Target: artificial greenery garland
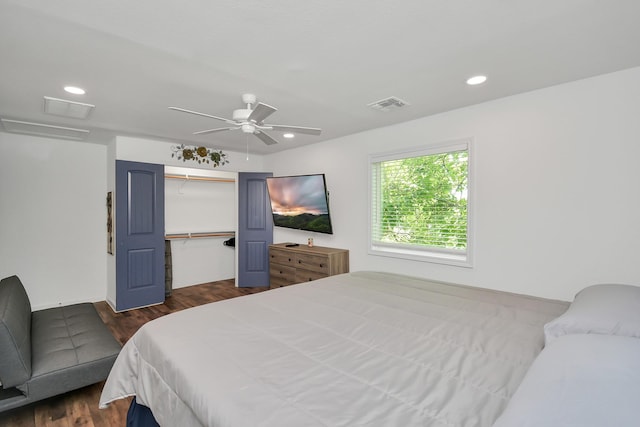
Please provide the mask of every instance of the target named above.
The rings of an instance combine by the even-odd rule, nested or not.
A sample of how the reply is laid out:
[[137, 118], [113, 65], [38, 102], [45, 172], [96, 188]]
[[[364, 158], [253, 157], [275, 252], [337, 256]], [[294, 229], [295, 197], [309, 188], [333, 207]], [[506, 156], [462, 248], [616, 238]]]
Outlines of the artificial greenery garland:
[[194, 146], [186, 146], [183, 144], [174, 146], [172, 148], [173, 152], [171, 158], [175, 157], [179, 160], [183, 160], [183, 162], [190, 160], [195, 161], [200, 164], [205, 163], [209, 164], [213, 163], [213, 167], [217, 167], [229, 163], [227, 159], [227, 155], [220, 150], [214, 150], [201, 146], [198, 147]]

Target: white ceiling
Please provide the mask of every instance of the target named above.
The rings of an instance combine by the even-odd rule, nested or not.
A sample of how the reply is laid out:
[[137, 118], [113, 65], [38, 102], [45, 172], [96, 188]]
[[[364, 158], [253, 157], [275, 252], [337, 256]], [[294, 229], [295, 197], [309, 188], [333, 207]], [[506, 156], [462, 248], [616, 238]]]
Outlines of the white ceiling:
[[[278, 132], [270, 133], [282, 143], [268, 147], [252, 135], [248, 145], [253, 153], [271, 153], [544, 87], [640, 65], [640, 1], [634, 0], [251, 0], [0, 0], [0, 117], [92, 130], [88, 141], [106, 142], [114, 135], [133, 135], [244, 152], [248, 140], [240, 131], [193, 136], [192, 131], [225, 126], [223, 122], [168, 110], [167, 106], [177, 106], [224, 117], [242, 106], [241, 93], [252, 92], [262, 101], [279, 109], [267, 120], [273, 123], [323, 128], [322, 136], [299, 135], [293, 140], [284, 140]], [[43, 96], [95, 104], [96, 108], [86, 120], [55, 116], [43, 113]], [[370, 109], [367, 104], [393, 95], [411, 104], [403, 109], [387, 112]], [[488, 75], [486, 84], [468, 87], [464, 80], [476, 74]], [[70, 83], [87, 89], [84, 96], [66, 94], [62, 88]]]

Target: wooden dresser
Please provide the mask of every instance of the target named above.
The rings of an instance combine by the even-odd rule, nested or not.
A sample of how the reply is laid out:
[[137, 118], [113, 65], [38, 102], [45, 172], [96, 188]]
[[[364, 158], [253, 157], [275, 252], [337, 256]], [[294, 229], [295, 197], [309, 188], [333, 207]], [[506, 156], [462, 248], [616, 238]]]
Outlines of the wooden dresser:
[[303, 245], [287, 247], [287, 243], [269, 245], [270, 275], [270, 287], [275, 288], [317, 279], [343, 273], [349, 272], [349, 250], [317, 246], [310, 247]]

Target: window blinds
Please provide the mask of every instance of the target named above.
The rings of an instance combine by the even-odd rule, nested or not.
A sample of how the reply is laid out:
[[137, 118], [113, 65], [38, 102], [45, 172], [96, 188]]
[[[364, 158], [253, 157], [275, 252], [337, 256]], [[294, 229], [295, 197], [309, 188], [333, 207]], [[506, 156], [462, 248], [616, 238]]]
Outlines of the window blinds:
[[409, 153], [375, 158], [371, 163], [371, 240], [373, 245], [403, 248], [408, 246], [413, 250], [439, 251], [456, 253], [465, 252], [467, 245], [468, 220], [467, 203], [468, 181], [468, 146], [459, 146], [449, 147], [450, 151]]

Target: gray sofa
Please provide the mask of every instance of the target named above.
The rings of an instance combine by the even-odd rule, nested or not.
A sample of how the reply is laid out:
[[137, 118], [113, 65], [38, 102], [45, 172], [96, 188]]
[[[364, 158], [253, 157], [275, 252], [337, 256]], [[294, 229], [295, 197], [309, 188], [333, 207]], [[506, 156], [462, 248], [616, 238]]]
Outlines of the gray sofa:
[[84, 303], [31, 312], [31, 305], [23, 285], [16, 275], [0, 280], [0, 384], [0, 412], [86, 386], [106, 379], [121, 347], [104, 323], [91, 303]]

